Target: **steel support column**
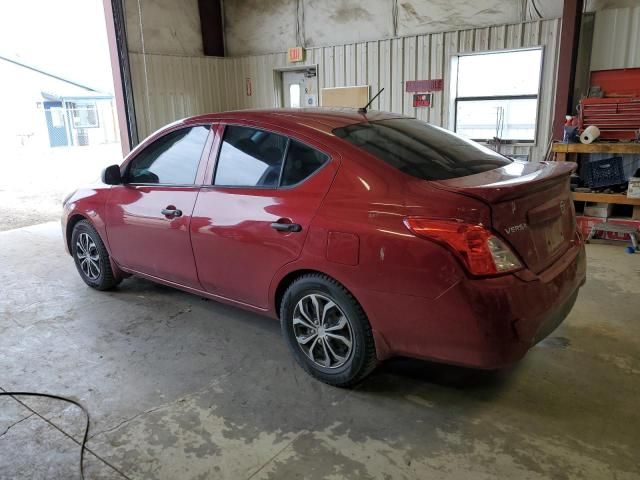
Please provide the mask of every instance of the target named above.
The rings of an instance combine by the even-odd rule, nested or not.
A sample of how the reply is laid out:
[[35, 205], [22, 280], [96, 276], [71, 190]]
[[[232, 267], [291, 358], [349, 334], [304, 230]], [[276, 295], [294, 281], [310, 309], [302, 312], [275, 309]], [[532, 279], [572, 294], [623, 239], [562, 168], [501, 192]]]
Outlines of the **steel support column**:
[[117, 115], [120, 134], [120, 139], [123, 155], [127, 154], [133, 147], [139, 143], [134, 103], [130, 68], [125, 28], [124, 7], [122, 0], [103, 0], [103, 4], [110, 55]]
[[563, 126], [565, 119], [565, 115], [572, 113], [573, 93], [576, 69], [577, 56], [583, 5], [583, 0], [564, 0], [561, 28], [557, 77], [556, 84], [552, 138], [557, 141], [563, 139]]

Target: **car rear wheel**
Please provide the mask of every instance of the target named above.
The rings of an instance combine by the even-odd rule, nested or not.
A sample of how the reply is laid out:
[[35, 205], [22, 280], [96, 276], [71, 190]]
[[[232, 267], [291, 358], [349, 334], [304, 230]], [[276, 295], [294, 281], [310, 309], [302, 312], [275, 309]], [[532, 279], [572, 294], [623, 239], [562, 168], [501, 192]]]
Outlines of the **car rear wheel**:
[[72, 233], [71, 244], [71, 250], [75, 263], [77, 269], [83, 281], [89, 286], [98, 290], [107, 290], [116, 286], [121, 280], [115, 278], [111, 266], [108, 253], [99, 235], [92, 225], [87, 220], [82, 220], [75, 225]]
[[349, 387], [364, 379], [375, 367], [377, 363], [374, 341], [370, 325], [362, 308], [353, 296], [340, 284], [327, 276], [319, 274], [309, 274], [300, 277], [293, 282], [284, 294], [280, 311], [282, 332], [294, 356], [303, 369], [316, 378], [331, 385], [342, 387]]

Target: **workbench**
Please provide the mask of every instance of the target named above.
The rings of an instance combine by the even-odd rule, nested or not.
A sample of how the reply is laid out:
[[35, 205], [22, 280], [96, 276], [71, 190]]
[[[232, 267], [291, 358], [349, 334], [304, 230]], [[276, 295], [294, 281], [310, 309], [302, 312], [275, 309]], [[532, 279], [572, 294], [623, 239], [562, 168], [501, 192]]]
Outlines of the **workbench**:
[[[552, 148], [556, 161], [573, 161], [577, 163], [579, 160], [579, 154], [592, 154], [596, 153], [619, 154], [640, 154], [640, 143], [603, 143], [597, 142], [592, 144], [572, 143], [553, 143]], [[573, 192], [573, 201], [597, 202], [614, 204], [633, 205], [633, 218], [640, 218], [640, 198], [629, 198], [624, 194], [591, 193], [587, 192]]]

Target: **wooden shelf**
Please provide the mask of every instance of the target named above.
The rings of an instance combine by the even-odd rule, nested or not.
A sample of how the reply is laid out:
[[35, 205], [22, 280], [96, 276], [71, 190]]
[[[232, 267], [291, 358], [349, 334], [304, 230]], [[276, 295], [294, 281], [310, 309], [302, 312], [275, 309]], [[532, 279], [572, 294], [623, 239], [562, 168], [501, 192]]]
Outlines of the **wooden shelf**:
[[561, 143], [554, 143], [551, 150], [555, 153], [565, 154], [570, 153], [608, 153], [631, 154], [640, 154], [640, 143], [607, 143], [597, 142], [592, 144], [572, 143], [567, 144]]
[[574, 201], [581, 201], [594, 202], [640, 206], [640, 198], [630, 198], [623, 194], [592, 193], [580, 192], [572, 192]]
[[[603, 143], [597, 142], [592, 144], [572, 143], [568, 144], [560, 143], [555, 143], [551, 145], [557, 161], [571, 161], [578, 162], [579, 158], [578, 154], [599, 153], [626, 154], [640, 154], [640, 143]], [[578, 201], [613, 204], [633, 206], [633, 218], [640, 218], [640, 198], [630, 198], [623, 194], [592, 193], [580, 192], [572, 192], [574, 202]]]

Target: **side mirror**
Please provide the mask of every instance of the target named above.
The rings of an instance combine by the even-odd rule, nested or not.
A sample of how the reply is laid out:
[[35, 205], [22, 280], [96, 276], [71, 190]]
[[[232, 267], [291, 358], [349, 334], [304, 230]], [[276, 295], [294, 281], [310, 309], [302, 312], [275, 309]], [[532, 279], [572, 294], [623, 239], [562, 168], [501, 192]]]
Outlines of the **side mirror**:
[[103, 183], [110, 185], [118, 185], [122, 184], [122, 178], [119, 165], [111, 165], [103, 170], [101, 178]]

